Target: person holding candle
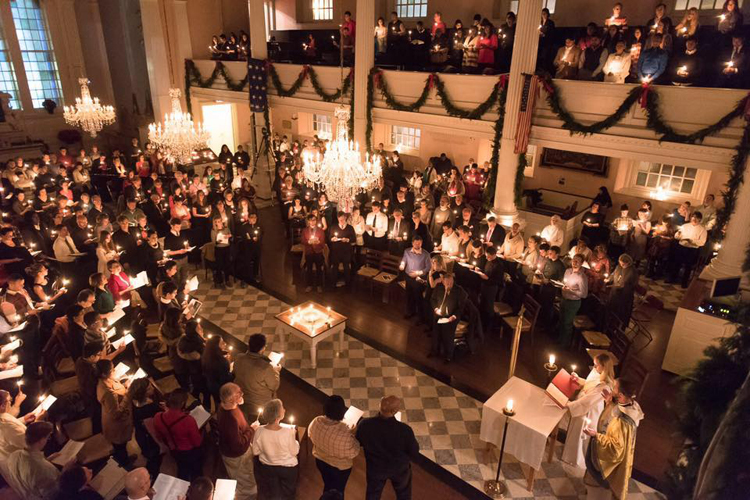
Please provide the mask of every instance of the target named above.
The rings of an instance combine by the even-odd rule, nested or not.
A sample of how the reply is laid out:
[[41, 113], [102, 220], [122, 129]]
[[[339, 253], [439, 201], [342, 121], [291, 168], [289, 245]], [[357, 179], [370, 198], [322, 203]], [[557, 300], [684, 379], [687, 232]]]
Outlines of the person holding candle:
[[604, 21], [604, 26], [615, 26], [620, 28], [624, 30], [627, 29], [628, 23], [627, 17], [623, 15], [622, 11], [623, 7], [622, 3], [618, 2], [613, 5], [612, 10], [612, 15]]
[[442, 224], [443, 233], [440, 240], [440, 244], [435, 247], [435, 250], [444, 254], [455, 257], [460, 254], [459, 247], [459, 240], [458, 236], [454, 230], [451, 222], [447, 221]]
[[582, 51], [578, 67], [578, 79], [583, 80], [601, 80], [603, 77], [603, 69], [609, 54], [608, 50], [601, 44], [601, 38], [597, 32], [590, 36], [590, 45]]
[[444, 273], [441, 283], [436, 286], [430, 298], [430, 304], [433, 311], [433, 328], [432, 347], [427, 357], [442, 356], [446, 364], [452, 361], [453, 356], [455, 332], [467, 298], [467, 294], [463, 288], [454, 284], [454, 273]]
[[587, 242], [585, 238], [581, 237], [576, 240], [574, 245], [568, 253], [568, 257], [572, 260], [575, 255], [580, 254], [583, 258], [585, 263], [590, 262], [592, 255], [592, 251], [588, 246]]
[[24, 436], [25, 445], [23, 449], [17, 450], [9, 455], [4, 472], [5, 478], [15, 493], [25, 500], [41, 500], [50, 498], [55, 494], [60, 473], [56, 466], [45, 457], [44, 450], [55, 429], [54, 425], [48, 422], [33, 422], [27, 426]]
[[248, 346], [248, 352], [236, 356], [234, 365], [235, 383], [239, 385], [243, 392], [244, 404], [239, 405], [248, 421], [253, 421], [261, 419], [259, 409], [274, 398], [279, 387], [281, 365], [272, 366], [269, 358], [265, 355], [266, 341], [265, 335], [257, 333], [250, 336], [247, 342]]
[[237, 277], [240, 281], [240, 286], [244, 288], [250, 283], [256, 284], [261, 282], [261, 263], [263, 232], [262, 228], [258, 225], [258, 215], [255, 211], [247, 214], [247, 220], [239, 224], [237, 231], [237, 237], [239, 241], [234, 269]]
[[587, 422], [598, 422], [604, 406], [604, 395], [611, 391], [614, 384], [614, 365], [610, 353], [603, 353], [594, 357], [593, 368], [589, 373], [582, 385], [574, 371], [571, 375], [575, 377], [575, 381], [581, 388], [577, 395], [566, 404], [569, 415], [566, 438], [561, 457], [562, 461], [582, 469], [586, 469], [585, 456], [589, 443], [589, 436], [583, 432]]
[[673, 26], [671, 19], [666, 15], [667, 11], [667, 7], [664, 3], [660, 3], [655, 6], [654, 17], [648, 20], [646, 24], [647, 29], [652, 31], [656, 31], [660, 27], [669, 26]]
[[97, 387], [97, 399], [102, 407], [102, 426], [104, 438], [114, 447], [113, 457], [118, 464], [125, 468], [129, 468], [132, 462], [127, 450], [127, 443], [132, 438], [133, 430], [132, 407], [126, 387], [117, 380], [114, 375], [114, 366], [111, 360], [102, 359], [97, 362], [97, 370], [99, 374], [99, 381]]
[[29, 413], [24, 416], [19, 418], [20, 408], [21, 404], [26, 400], [26, 394], [22, 392], [20, 384], [18, 391], [14, 399], [7, 390], [0, 390], [0, 472], [4, 472], [4, 467], [7, 462], [8, 457], [16, 450], [22, 450], [26, 448], [25, 435], [27, 424], [35, 421], [35, 416]]
[[[302, 265], [306, 270], [306, 285], [305, 292], [310, 292], [315, 285], [318, 292], [322, 292], [322, 286], [324, 277], [326, 256], [323, 254], [326, 248], [325, 237], [325, 232], [317, 226], [318, 222], [316, 215], [310, 214], [307, 219], [308, 226], [303, 230], [301, 235], [300, 240], [304, 248]], [[313, 268], [317, 270], [313, 274]]]
[[584, 257], [580, 254], [576, 254], [571, 261], [571, 268], [566, 270], [563, 278], [562, 299], [560, 306], [560, 319], [558, 327], [558, 343], [565, 349], [569, 348], [572, 340], [573, 322], [581, 306], [582, 300], [588, 296], [588, 279], [583, 268]]
[[423, 237], [415, 234], [412, 238], [412, 246], [404, 252], [401, 263], [400, 268], [406, 274], [406, 293], [407, 297], [405, 318], [410, 319], [416, 314], [418, 318], [418, 324], [422, 322], [425, 317], [424, 304], [422, 297], [425, 288], [426, 280], [430, 271], [431, 265], [429, 254], [422, 248], [423, 242]]
[[364, 236], [365, 243], [368, 248], [382, 251], [386, 249], [387, 245], [388, 221], [388, 216], [381, 212], [381, 203], [375, 200], [372, 204], [372, 211], [365, 217], [365, 224], [366, 232]]
[[[330, 243], [330, 265], [331, 283], [334, 283], [336, 287], [348, 286], [351, 281], [351, 275], [354, 246], [356, 243], [356, 236], [354, 228], [347, 221], [347, 213], [339, 211], [337, 215], [337, 223], [329, 228], [328, 233], [328, 239]], [[340, 280], [339, 270], [339, 266], [343, 266], [343, 280]]]
[[624, 40], [620, 40], [616, 42], [614, 52], [609, 55], [603, 69], [605, 82], [618, 83], [624, 83], [626, 78], [630, 74], [631, 58], [630, 53], [625, 50], [626, 44]]
[[524, 241], [523, 236], [520, 230], [520, 223], [514, 223], [511, 227], [511, 231], [506, 234], [503, 243], [499, 248], [498, 253], [507, 261], [512, 261], [521, 258], [524, 248]]
[[495, 61], [495, 53], [498, 48], [498, 36], [493, 27], [489, 22], [481, 26], [481, 35], [477, 43], [478, 51], [478, 59], [477, 59], [479, 70], [482, 72], [494, 71]]
[[685, 39], [685, 50], [677, 54], [672, 58], [671, 65], [672, 84], [678, 86], [689, 86], [694, 85], [699, 86], [703, 84], [704, 70], [703, 53], [698, 48], [698, 43], [696, 37], [689, 37]]
[[715, 85], [719, 87], [730, 88], [745, 88], [748, 80], [747, 76], [750, 59], [746, 56], [746, 52], [744, 48], [745, 38], [740, 34], [734, 34], [732, 37], [732, 46], [730, 51], [720, 59], [722, 61], [723, 67], [720, 74], [715, 81]]
[[376, 42], [376, 57], [381, 58], [386, 52], [387, 48], [387, 44], [388, 28], [385, 24], [384, 18], [380, 17], [377, 20], [377, 24], [374, 30], [374, 35]]
[[404, 53], [404, 46], [407, 39], [407, 33], [404, 23], [400, 20], [396, 11], [392, 11], [390, 15], [390, 20], [388, 24], [387, 43], [387, 55], [392, 64], [401, 64], [403, 61]]
[[257, 428], [253, 439], [254, 469], [255, 478], [258, 486], [258, 497], [263, 498], [283, 500], [294, 500], [296, 496], [296, 488], [299, 471], [298, 458], [300, 447], [297, 438], [297, 426], [281, 423], [287, 413], [281, 400], [273, 399], [265, 404], [262, 412], [265, 419], [268, 423]]
[[675, 28], [675, 30], [677, 37], [687, 40], [689, 38], [694, 38], [700, 25], [698, 8], [692, 7], [686, 11], [682, 20]]
[[411, 498], [411, 462], [419, 457], [419, 444], [414, 435], [413, 431], [408, 425], [397, 420], [396, 415], [402, 408], [403, 404], [401, 399], [395, 396], [386, 396], [381, 399], [379, 412], [376, 416], [363, 419], [358, 426], [355, 437], [364, 449], [366, 461], [366, 476], [367, 480], [366, 495], [367, 500], [380, 500], [386, 482], [390, 480], [398, 500], [406, 500]]
[[177, 262], [179, 279], [182, 283], [186, 280], [187, 272], [187, 266], [189, 246], [189, 241], [187, 236], [182, 234], [182, 221], [176, 218], [170, 219], [170, 232], [164, 237], [164, 250], [165, 256]]
[[239, 407], [244, 403], [242, 390], [238, 385], [229, 382], [221, 386], [219, 393], [222, 402], [217, 407], [217, 421], [220, 453], [229, 477], [237, 481], [236, 500], [249, 500], [255, 498], [256, 490], [256, 483], [253, 471], [253, 449], [252, 445], [255, 432], [254, 425], [248, 423]]
[[347, 483], [353, 467], [353, 460], [360, 452], [361, 447], [350, 428], [342, 421], [348, 409], [342, 397], [337, 395], [331, 395], [324, 404], [324, 414], [313, 419], [308, 428], [308, 435], [313, 445], [312, 451], [316, 464], [324, 483], [323, 493], [333, 490], [340, 492], [343, 497]]
[[657, 82], [658, 80], [666, 70], [669, 58], [669, 53], [662, 47], [663, 35], [655, 31], [649, 38], [650, 46], [640, 54], [637, 65], [637, 75], [641, 82], [646, 83]]
[[618, 260], [618, 265], [610, 276], [605, 282], [610, 291], [609, 298], [607, 302], [607, 309], [619, 319], [624, 326], [629, 324], [634, 302], [635, 289], [638, 283], [638, 271], [631, 256], [627, 254], [622, 254]]
[[631, 476], [634, 457], [634, 449], [639, 422], [644, 418], [644, 414], [635, 398], [636, 384], [625, 378], [618, 378], [614, 384], [613, 391], [605, 395], [605, 407], [596, 425], [596, 429], [586, 427], [583, 432], [592, 438], [586, 453], [585, 459], [587, 471], [584, 477], [584, 484], [609, 490], [617, 500], [627, 498], [629, 480]]
[[694, 267], [698, 259], [700, 248], [707, 243], [707, 229], [700, 223], [703, 217], [701, 212], [697, 211], [691, 215], [689, 223], [686, 223], [679, 227], [674, 237], [677, 244], [674, 248], [674, 254], [670, 274], [667, 283], [676, 283], [680, 270], [684, 268], [682, 279], [682, 288], [686, 288]]
[[718, 21], [717, 28], [720, 34], [726, 38], [727, 35], [734, 35], [740, 31], [744, 22], [742, 13], [738, 5], [737, 0], [725, 0], [721, 13], [718, 17]]
[[620, 216], [614, 219], [611, 225], [609, 247], [609, 253], [611, 258], [615, 260], [626, 250], [632, 238], [634, 230], [634, 221], [629, 215], [629, 208], [627, 204], [623, 204], [620, 208]]
[[501, 295], [504, 285], [504, 267], [503, 262], [497, 257], [497, 249], [494, 247], [488, 247], [485, 251], [485, 261], [477, 270], [480, 279], [479, 302], [479, 311], [482, 324], [485, 331], [492, 331], [495, 316], [494, 309], [494, 304]]
[[564, 238], [564, 231], [560, 227], [561, 219], [559, 215], [553, 215], [550, 219], [550, 224], [544, 227], [540, 234], [541, 239], [548, 243], [549, 245], [560, 246], [562, 245]]
[[598, 295], [603, 288], [605, 279], [609, 277], [611, 263], [607, 251], [607, 245], [599, 244], [593, 250], [589, 264], [590, 264], [590, 268], [588, 272], [589, 284], [589, 293]]

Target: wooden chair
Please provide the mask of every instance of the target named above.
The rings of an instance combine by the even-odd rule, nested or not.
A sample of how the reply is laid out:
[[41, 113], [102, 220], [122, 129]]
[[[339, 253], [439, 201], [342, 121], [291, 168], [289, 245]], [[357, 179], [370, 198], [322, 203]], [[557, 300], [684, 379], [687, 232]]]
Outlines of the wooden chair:
[[42, 364], [45, 378], [50, 381], [55, 381], [70, 376], [75, 375], [75, 364], [67, 349], [59, 335], [52, 334], [42, 351], [43, 364]]
[[401, 262], [401, 258], [394, 255], [387, 254], [382, 257], [380, 265], [380, 272], [372, 278], [372, 283], [373, 289], [377, 288], [382, 290], [382, 300], [384, 303], [388, 303], [388, 292], [392, 283], [394, 283], [398, 277], [400, 273], [399, 267]]
[[357, 270], [356, 277], [364, 283], [369, 283], [372, 291], [372, 279], [380, 273], [381, 262], [384, 254], [382, 252], [370, 249], [366, 249], [364, 253], [365, 263]]
[[[523, 321], [521, 330], [523, 334], [530, 337], [530, 340], [532, 353], [534, 352], [535, 332], [537, 322], [541, 307], [539, 303], [530, 295], [526, 294], [523, 299], [524, 311], [522, 321]], [[505, 326], [507, 326], [511, 331], [515, 331], [516, 326], [520, 316], [513, 315], [502, 317]]]
[[640, 399], [650, 374], [647, 368], [637, 359], [633, 358], [628, 362], [627, 369], [623, 371], [623, 375], [626, 376], [634, 382], [637, 387], [636, 398]]
[[613, 331], [623, 328], [622, 322], [617, 315], [609, 311], [605, 313], [604, 323], [601, 330], [597, 329], [588, 329], [580, 330], [580, 340], [586, 347], [590, 347], [604, 349], [609, 349], [611, 342], [610, 338]]
[[607, 353], [613, 358], [613, 363], [617, 370], [621, 369], [625, 362], [631, 346], [631, 342], [630, 340], [621, 329], [616, 329], [611, 336], [611, 344], [609, 349], [586, 349], [587, 355], [588, 353], [593, 363], [593, 359], [600, 354]]

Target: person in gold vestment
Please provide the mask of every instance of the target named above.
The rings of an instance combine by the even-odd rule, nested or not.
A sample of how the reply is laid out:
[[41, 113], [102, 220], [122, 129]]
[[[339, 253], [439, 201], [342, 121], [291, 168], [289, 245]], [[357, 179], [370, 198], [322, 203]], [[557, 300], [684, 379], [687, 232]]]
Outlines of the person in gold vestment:
[[639, 405], [635, 400], [635, 384], [625, 379], [616, 379], [612, 394], [605, 397], [606, 405], [599, 419], [596, 430], [589, 428], [583, 429], [591, 438], [586, 457], [587, 472], [583, 482], [588, 486], [597, 486], [609, 490], [616, 500], [626, 500], [628, 491], [628, 484], [632, 470], [637, 428], [644, 415]]

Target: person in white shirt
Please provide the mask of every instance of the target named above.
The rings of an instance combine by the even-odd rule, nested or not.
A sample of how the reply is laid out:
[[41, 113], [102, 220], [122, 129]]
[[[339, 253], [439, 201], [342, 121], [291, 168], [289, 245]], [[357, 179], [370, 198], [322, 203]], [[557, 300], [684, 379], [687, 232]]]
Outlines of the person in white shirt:
[[523, 255], [524, 245], [524, 240], [520, 230], [520, 226], [518, 223], [514, 223], [511, 228], [511, 230], [505, 237], [499, 253], [507, 260], [519, 259]]
[[274, 399], [265, 404], [263, 411], [263, 417], [268, 423], [257, 428], [253, 440], [253, 453], [256, 458], [254, 471], [258, 488], [258, 498], [294, 498], [299, 469], [297, 456], [300, 449], [295, 426], [281, 423], [285, 416], [285, 409], [281, 400]]
[[714, 228], [716, 221], [716, 216], [717, 210], [715, 206], [714, 207], [715, 198], [713, 194], [707, 194], [704, 199], [703, 205], [699, 209], [703, 217], [701, 222], [703, 226], [708, 230], [706, 231], [710, 231]]
[[26, 424], [34, 421], [34, 415], [27, 415], [22, 418], [17, 418], [18, 416], [21, 403], [26, 399], [26, 395], [21, 391], [19, 385], [19, 391], [14, 401], [9, 392], [0, 389], [0, 471], [2, 471], [2, 467], [6, 462], [10, 454], [18, 450], [26, 449], [25, 437]]
[[368, 248], [376, 250], [386, 250], [387, 246], [387, 240], [386, 236], [388, 229], [388, 216], [381, 212], [381, 206], [380, 202], [376, 201], [372, 203], [372, 211], [365, 217], [365, 243]]
[[450, 256], [458, 256], [460, 252], [459, 243], [459, 237], [453, 229], [451, 222], [447, 221], [442, 224], [443, 233], [440, 244], [436, 248], [437, 251]]
[[154, 492], [153, 491], [149, 474], [146, 468], [140, 467], [128, 472], [125, 478], [125, 490], [127, 494], [127, 500], [150, 500], [153, 496]]
[[684, 224], [679, 228], [674, 237], [678, 244], [675, 248], [675, 254], [672, 260], [672, 268], [669, 277], [668, 283], [676, 283], [681, 269], [684, 267], [682, 279], [682, 287], [687, 288], [688, 282], [699, 255], [700, 250], [706, 243], [708, 234], [706, 229], [701, 223], [703, 216], [701, 212], [697, 211], [690, 216], [690, 222]]
[[57, 485], [60, 473], [56, 467], [46, 459], [43, 451], [54, 429], [53, 425], [48, 422], [33, 422], [27, 428], [25, 434], [26, 449], [14, 451], [8, 458], [6, 479], [13, 490], [26, 500], [41, 500], [51, 497], [57, 489]]
[[564, 239], [564, 232], [559, 226], [561, 219], [559, 215], [553, 215], [550, 220], [550, 224], [543, 229], [540, 235], [543, 240], [551, 246], [556, 246], [561, 247]]
[[604, 65], [603, 71], [604, 75], [604, 81], [614, 83], [624, 83], [626, 77], [630, 74], [631, 60], [631, 56], [630, 51], [626, 51], [626, 45], [624, 41], [617, 41], [615, 52], [609, 55]]
[[53, 245], [53, 251], [57, 260], [63, 263], [69, 263], [74, 262], [76, 257], [72, 254], [76, 254], [80, 253], [71, 237], [67, 226], [61, 225], [56, 227], [58, 236]]

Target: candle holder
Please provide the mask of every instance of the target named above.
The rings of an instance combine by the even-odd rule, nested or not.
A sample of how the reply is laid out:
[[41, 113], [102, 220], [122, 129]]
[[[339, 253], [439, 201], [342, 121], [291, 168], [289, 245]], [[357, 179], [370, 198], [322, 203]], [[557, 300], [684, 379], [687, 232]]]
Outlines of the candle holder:
[[547, 384], [551, 383], [552, 380], [555, 372], [558, 370], [558, 366], [556, 364], [547, 362], [544, 365], [545, 370], [548, 372], [547, 379]]
[[503, 437], [501, 442], [500, 453], [495, 480], [486, 480], [484, 487], [485, 493], [492, 498], [503, 498], [508, 490], [506, 482], [500, 480], [500, 473], [503, 460], [504, 450], [507, 435], [509, 420], [515, 415], [515, 411], [512, 409], [504, 408], [503, 413], [506, 417], [504, 425]]

